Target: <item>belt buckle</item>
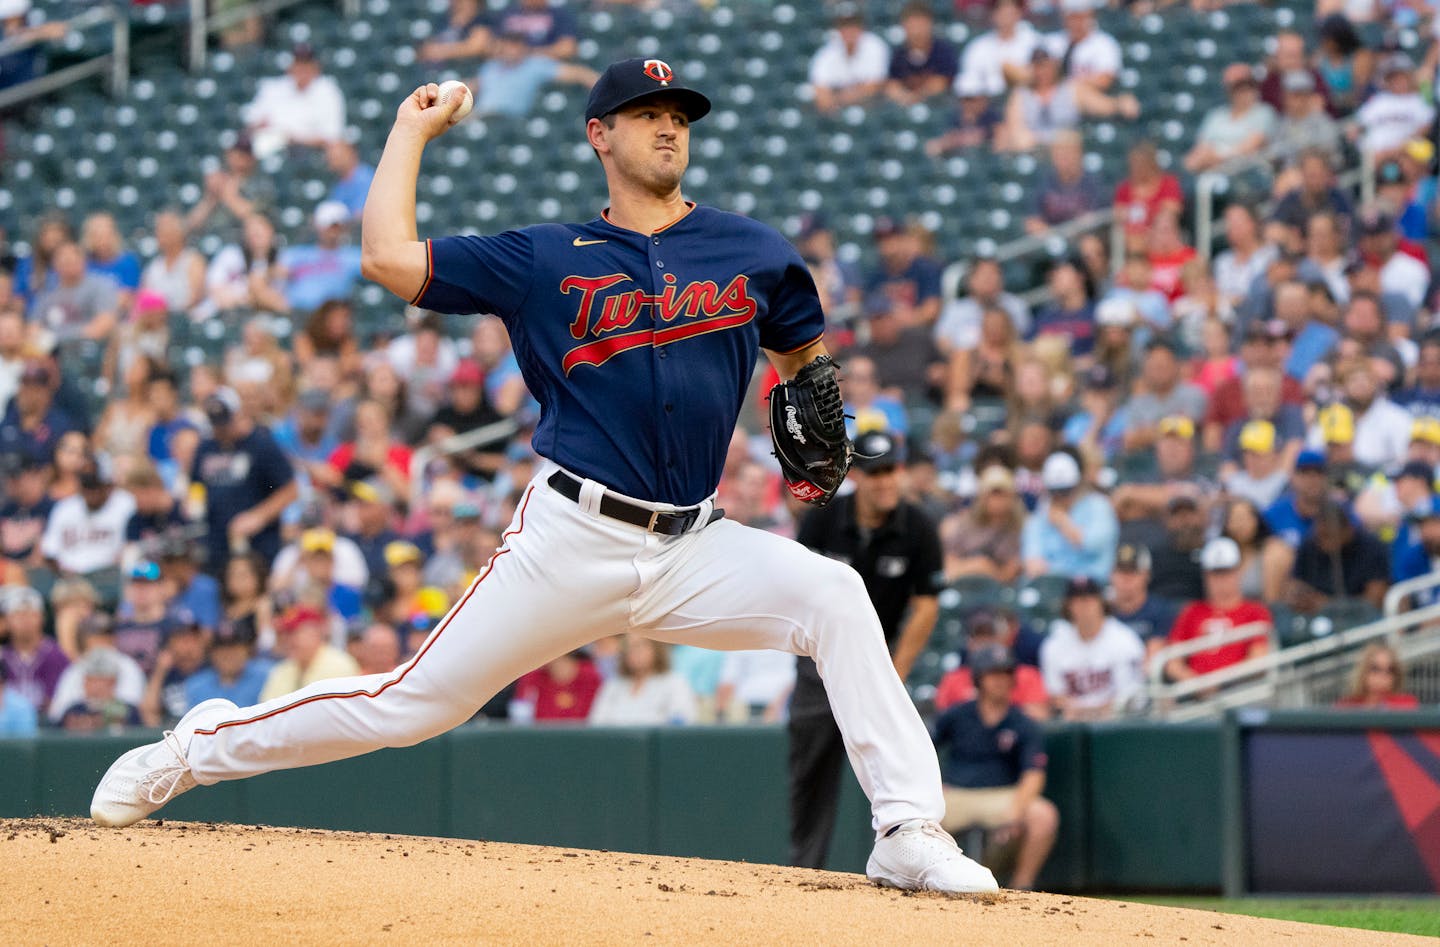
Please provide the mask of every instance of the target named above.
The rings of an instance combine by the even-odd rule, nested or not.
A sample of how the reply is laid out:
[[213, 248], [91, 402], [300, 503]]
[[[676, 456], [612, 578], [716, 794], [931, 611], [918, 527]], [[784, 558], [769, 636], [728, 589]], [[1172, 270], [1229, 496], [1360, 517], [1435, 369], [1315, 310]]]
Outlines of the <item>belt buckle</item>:
[[647, 531], [653, 533], [656, 531], [656, 526], [663, 511], [658, 511], [652, 511], [652, 512], [647, 525]]

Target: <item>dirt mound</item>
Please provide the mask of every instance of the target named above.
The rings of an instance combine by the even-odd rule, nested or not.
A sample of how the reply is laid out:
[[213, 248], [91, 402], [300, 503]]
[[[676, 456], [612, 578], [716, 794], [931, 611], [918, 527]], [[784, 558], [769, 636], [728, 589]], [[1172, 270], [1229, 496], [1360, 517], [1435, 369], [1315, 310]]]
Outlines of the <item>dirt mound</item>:
[[81, 820], [0, 820], [0, 862], [6, 866], [5, 898], [0, 899], [0, 928], [9, 944], [300, 943], [411, 943], [623, 943], [832, 944], [930, 943], [1103, 944], [1149, 940], [1193, 944], [1393, 944], [1409, 938], [1270, 920], [1055, 895], [1006, 893], [987, 899], [953, 899], [878, 889], [859, 876], [770, 866], [433, 838], [191, 823], [147, 822], [125, 830], [106, 830]]

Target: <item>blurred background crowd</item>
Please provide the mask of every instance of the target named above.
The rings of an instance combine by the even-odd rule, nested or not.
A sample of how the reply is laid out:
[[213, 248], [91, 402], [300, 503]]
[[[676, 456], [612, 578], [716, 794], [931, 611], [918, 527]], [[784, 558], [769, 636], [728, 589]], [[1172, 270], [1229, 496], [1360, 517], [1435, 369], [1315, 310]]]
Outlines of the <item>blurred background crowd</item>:
[[[411, 655], [496, 549], [536, 460], [528, 439], [538, 414], [499, 320], [410, 310], [360, 280], [357, 225], [388, 114], [415, 78], [457, 75], [473, 83], [479, 115], [433, 148], [445, 162], [422, 182], [421, 232], [490, 231], [599, 210], [594, 168], [545, 163], [580, 140], [577, 101], [624, 38], [615, 24], [652, 24], [640, 52], [711, 64], [748, 18], [782, 28], [712, 94], [727, 106], [695, 130], [694, 197], [772, 221], [796, 241], [823, 295], [853, 434], [888, 433], [895, 448], [856, 479], [892, 482], [918, 509], [937, 527], [936, 633], [903, 670], [925, 710], [942, 710], [976, 693], [966, 653], [997, 644], [1018, 705], [1040, 720], [1144, 713], [1147, 679], [1184, 680], [1378, 616], [1392, 583], [1431, 572], [1440, 554], [1440, 336], [1431, 284], [1437, 232], [1436, 11], [1420, 0], [1353, 0], [1296, 5], [1008, 0], [873, 4], [443, 2], [371, 5], [326, 43], [329, 3], [302, 4], [294, 16], [242, 18], [221, 36], [213, 72], [175, 87], [142, 79], [93, 126], [73, 97], [12, 108], [6, 118], [0, 257], [0, 733], [164, 723], [209, 696], [248, 704], [326, 677], [387, 671]], [[783, 720], [796, 675], [793, 657], [763, 653], [717, 654], [616, 637], [536, 670], [481, 711], [488, 718], [636, 723]], [[793, 538], [811, 513], [786, 499], [761, 420], [771, 374], [759, 367], [718, 491], [728, 517]], [[67, 38], [63, 6], [0, 0], [5, 38], [36, 44], [0, 55], [0, 87], [33, 79]], [[1380, 646], [1363, 659], [1349, 702], [1414, 707], [1394, 651]], [[407, 38], [392, 71], [365, 85], [364, 46], [386, 22]], [[1256, 623], [1253, 639], [1154, 665], [1162, 646]], [[1189, 58], [1151, 87], [1135, 67], [1158, 69], [1171, 41]], [[227, 75], [245, 76], [246, 100], [215, 104]], [[765, 64], [788, 59], [790, 80], [764, 89]], [[511, 169], [536, 176], [472, 171], [502, 149]], [[665, 29], [693, 40], [659, 47]], [[112, 180], [103, 165], [129, 147]], [[1238, 23], [1249, 46], [1226, 44]]]

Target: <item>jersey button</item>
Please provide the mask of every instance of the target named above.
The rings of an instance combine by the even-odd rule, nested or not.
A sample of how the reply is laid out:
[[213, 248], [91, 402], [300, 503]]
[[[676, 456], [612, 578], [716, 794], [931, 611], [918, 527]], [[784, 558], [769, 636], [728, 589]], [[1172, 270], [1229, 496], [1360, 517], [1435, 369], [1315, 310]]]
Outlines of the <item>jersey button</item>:
[[662, 260], [656, 260], [656, 266], [660, 269], [664, 269], [665, 265]]
[[653, 238], [653, 243], [655, 246], [659, 246], [661, 242], [660, 238], [658, 236]]
[[667, 358], [668, 354], [666, 350], [660, 349], [658, 353], [658, 358], [663, 359]]

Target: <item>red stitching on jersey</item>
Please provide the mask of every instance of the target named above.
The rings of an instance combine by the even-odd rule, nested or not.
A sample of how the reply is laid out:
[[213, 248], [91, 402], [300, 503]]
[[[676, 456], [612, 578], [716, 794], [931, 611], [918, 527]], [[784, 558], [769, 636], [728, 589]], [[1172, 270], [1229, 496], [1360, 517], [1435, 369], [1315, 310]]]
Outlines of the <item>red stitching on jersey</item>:
[[418, 306], [420, 300], [424, 295], [428, 289], [433, 279], [434, 270], [433, 261], [433, 253], [431, 245], [431, 241], [427, 238], [425, 245], [427, 259], [426, 268], [427, 276], [420, 290], [409, 304]]
[[314, 695], [249, 719], [222, 723], [209, 730], [196, 730], [194, 735], [216, 735], [221, 729], [259, 722], [304, 705], [321, 700], [360, 697], [376, 698], [390, 687], [401, 682], [418, 663], [449, 626], [454, 617], [460, 612], [486, 577], [490, 575], [501, 556], [511, 550], [503, 544], [506, 539], [523, 531], [524, 525], [524, 514], [534, 488], [533, 484], [528, 489], [520, 507], [517, 528], [502, 535], [502, 546], [491, 559], [485, 571], [473, 581], [462, 598], [398, 677], [384, 683], [373, 693], [362, 690], [343, 693]]

